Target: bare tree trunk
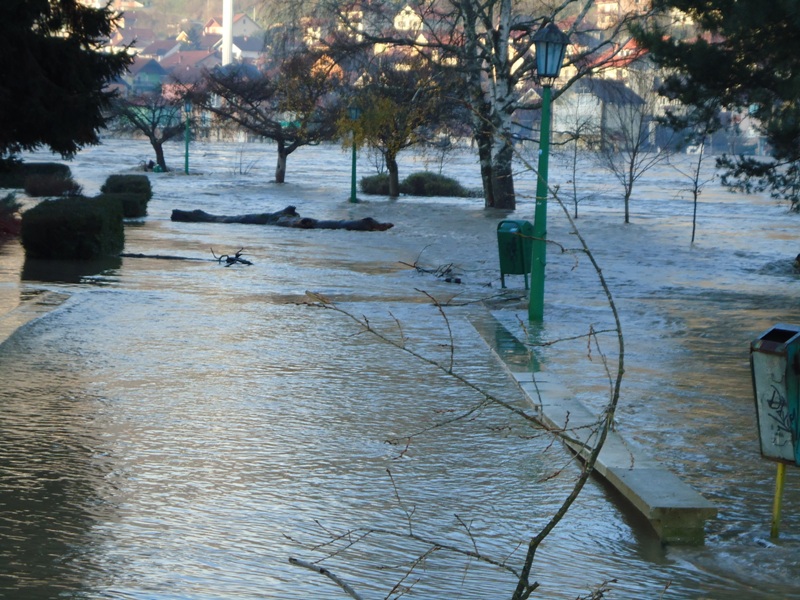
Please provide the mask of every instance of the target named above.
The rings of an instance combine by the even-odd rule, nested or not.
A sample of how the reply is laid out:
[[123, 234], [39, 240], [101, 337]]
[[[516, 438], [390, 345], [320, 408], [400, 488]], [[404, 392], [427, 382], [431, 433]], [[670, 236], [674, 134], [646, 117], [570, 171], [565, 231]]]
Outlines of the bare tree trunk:
[[515, 195], [512, 169], [513, 147], [509, 144], [502, 141], [502, 146], [499, 152], [495, 153], [492, 165], [492, 189], [495, 208], [512, 210], [516, 209]]
[[495, 207], [495, 200], [493, 186], [491, 151], [492, 137], [489, 127], [484, 123], [475, 137], [477, 144], [478, 153], [485, 203], [485, 208], [491, 208]]
[[464, 29], [466, 41], [465, 48], [465, 56], [467, 60], [466, 83], [471, 105], [471, 116], [473, 136], [477, 146], [485, 204], [485, 208], [492, 208], [495, 204], [492, 182], [492, 167], [491, 154], [493, 135], [491, 123], [489, 119], [490, 109], [490, 104], [486, 99], [484, 90], [481, 84], [482, 74], [482, 61], [478, 48], [477, 23], [478, 19], [475, 5], [471, 2], [460, 2], [459, 6], [463, 12], [465, 22]]
[[291, 228], [308, 229], [343, 229], [353, 231], [385, 231], [393, 227], [392, 223], [379, 222], [373, 218], [369, 217], [353, 220], [320, 220], [308, 217], [301, 217], [296, 211], [295, 206], [288, 206], [282, 210], [272, 213], [262, 213], [235, 215], [215, 215], [198, 209], [190, 211], [174, 209], [171, 215], [171, 220], [177, 222], [232, 223], [258, 225], [272, 225]]
[[278, 140], [278, 152], [276, 169], [275, 174], [275, 183], [285, 183], [286, 166], [288, 154], [286, 150], [285, 144], [282, 140]]
[[165, 162], [165, 158], [163, 148], [163, 142], [154, 138], [151, 138], [150, 141], [156, 155], [156, 162], [161, 169], [166, 172], [168, 170]]
[[395, 198], [400, 195], [399, 184], [399, 167], [396, 159], [396, 155], [388, 152], [385, 156], [385, 161], [389, 176], [389, 196]]
[[512, 164], [514, 154], [511, 138], [511, 108], [515, 94], [510, 85], [509, 80], [504, 74], [509, 62], [509, 43], [512, 20], [512, 0], [500, 0], [499, 21], [497, 27], [497, 39], [495, 44], [496, 62], [494, 66], [499, 72], [491, 83], [492, 95], [492, 123], [495, 129], [492, 152], [492, 185], [494, 204], [496, 208], [512, 210], [516, 209]]
[[624, 223], [629, 225], [630, 221], [630, 213], [629, 208], [630, 198], [632, 193], [632, 189], [630, 186], [626, 186], [626, 189], [624, 199]]

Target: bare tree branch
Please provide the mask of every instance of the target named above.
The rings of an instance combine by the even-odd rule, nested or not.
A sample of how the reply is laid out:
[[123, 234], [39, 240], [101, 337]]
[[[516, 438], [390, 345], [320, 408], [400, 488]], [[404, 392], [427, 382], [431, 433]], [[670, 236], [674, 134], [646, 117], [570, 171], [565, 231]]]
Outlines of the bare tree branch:
[[349, 584], [325, 568], [296, 558], [290, 557], [288, 562], [293, 565], [302, 567], [316, 572], [327, 577], [343, 590], [348, 595], [355, 600], [364, 600]]

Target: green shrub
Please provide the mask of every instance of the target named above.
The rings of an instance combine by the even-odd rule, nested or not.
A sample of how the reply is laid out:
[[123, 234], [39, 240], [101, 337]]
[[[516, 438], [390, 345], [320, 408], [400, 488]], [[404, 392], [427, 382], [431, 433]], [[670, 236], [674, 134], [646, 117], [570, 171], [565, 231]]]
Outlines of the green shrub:
[[68, 165], [60, 163], [23, 163], [16, 159], [12, 160], [4, 160], [0, 161], [0, 188], [24, 189], [27, 179], [48, 176], [57, 176], [63, 179], [71, 179], [71, 171]]
[[145, 202], [149, 201], [152, 197], [152, 189], [150, 181], [146, 175], [129, 174], [127, 175], [112, 175], [107, 178], [100, 191], [106, 194], [127, 193], [136, 193], [145, 196]]
[[124, 218], [136, 218], [145, 216], [147, 212], [147, 205], [152, 196], [152, 187], [149, 179], [146, 175], [130, 174], [126, 175], [110, 175], [101, 188], [101, 198], [114, 198], [121, 203]]
[[364, 177], [360, 181], [360, 188], [364, 194], [385, 195], [389, 195], [389, 176], [385, 173]]
[[24, 184], [24, 189], [27, 194], [32, 197], [49, 197], [72, 196], [80, 195], [83, 187], [78, 184], [69, 176], [65, 177], [60, 174], [41, 174], [27, 177]]
[[[422, 196], [477, 197], [482, 193], [469, 190], [460, 185], [456, 180], [442, 175], [430, 172], [418, 172], [410, 175], [400, 182], [400, 193], [409, 195]], [[360, 182], [360, 187], [363, 193], [367, 194], [384, 195], [389, 195], [389, 174], [384, 173], [362, 178]]]
[[22, 221], [21, 240], [28, 258], [64, 259], [90, 259], [119, 254], [124, 246], [124, 234], [121, 203], [117, 199], [101, 198], [70, 197], [54, 200], [48, 200], [25, 212]]
[[400, 183], [400, 193], [417, 196], [439, 196], [462, 197], [469, 197], [473, 195], [470, 191], [463, 187], [455, 179], [434, 173], [425, 171], [411, 174]]
[[146, 216], [147, 212], [148, 198], [142, 194], [129, 192], [125, 193], [107, 193], [101, 194], [95, 199], [115, 201], [120, 203], [122, 210], [123, 218], [127, 219], [134, 218], [138, 218]]
[[0, 199], [0, 236], [14, 235], [18, 235], [20, 230], [20, 220], [16, 213], [21, 208], [21, 204], [17, 201], [14, 193], [10, 193]]
[[10, 215], [16, 213], [20, 209], [22, 205], [16, 199], [16, 195], [13, 193], [9, 193], [4, 197], [0, 198], [0, 215]]

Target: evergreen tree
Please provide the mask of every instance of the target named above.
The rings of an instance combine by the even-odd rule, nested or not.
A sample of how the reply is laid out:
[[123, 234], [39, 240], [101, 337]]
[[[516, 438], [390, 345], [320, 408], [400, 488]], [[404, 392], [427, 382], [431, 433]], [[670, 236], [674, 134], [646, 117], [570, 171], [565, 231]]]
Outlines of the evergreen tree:
[[701, 34], [695, 37], [679, 39], [672, 35], [669, 26], [653, 26], [638, 31], [637, 36], [657, 63], [673, 72], [663, 85], [662, 92], [692, 109], [688, 114], [709, 124], [710, 131], [716, 126], [710, 112], [722, 109], [748, 112], [756, 121], [769, 146], [770, 160], [741, 156], [724, 156], [717, 162], [724, 170], [723, 183], [742, 190], [769, 190], [773, 196], [790, 200], [797, 207], [800, 200], [800, 29], [800, 14], [796, 0], [656, 0], [655, 4], [667, 14], [674, 8], [690, 16]]
[[0, 5], [0, 39], [5, 40], [0, 56], [0, 159], [8, 158], [18, 152], [46, 146], [65, 157], [73, 156], [81, 147], [98, 143], [97, 131], [105, 124], [103, 113], [113, 95], [103, 88], [127, 68], [132, 59], [127, 53], [109, 54], [100, 51], [100, 46], [111, 34], [114, 18], [109, 9], [97, 9], [84, 6], [76, 0], [1, 0]]

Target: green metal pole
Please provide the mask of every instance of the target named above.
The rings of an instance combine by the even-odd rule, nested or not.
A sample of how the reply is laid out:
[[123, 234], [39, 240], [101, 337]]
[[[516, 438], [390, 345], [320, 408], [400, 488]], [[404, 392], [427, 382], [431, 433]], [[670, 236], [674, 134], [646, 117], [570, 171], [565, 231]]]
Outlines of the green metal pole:
[[189, 175], [189, 152], [190, 130], [190, 121], [189, 114], [187, 111], [186, 115], [185, 132], [185, 174]]
[[544, 293], [546, 254], [547, 216], [548, 175], [551, 117], [551, 85], [543, 86], [540, 142], [538, 166], [538, 174], [533, 232], [531, 264], [531, 279], [529, 305], [529, 322], [542, 322], [544, 309]]
[[355, 135], [353, 136], [352, 151], [352, 159], [351, 182], [351, 187], [350, 202], [354, 203], [358, 202], [356, 195], [356, 163], [357, 151], [355, 139]]

